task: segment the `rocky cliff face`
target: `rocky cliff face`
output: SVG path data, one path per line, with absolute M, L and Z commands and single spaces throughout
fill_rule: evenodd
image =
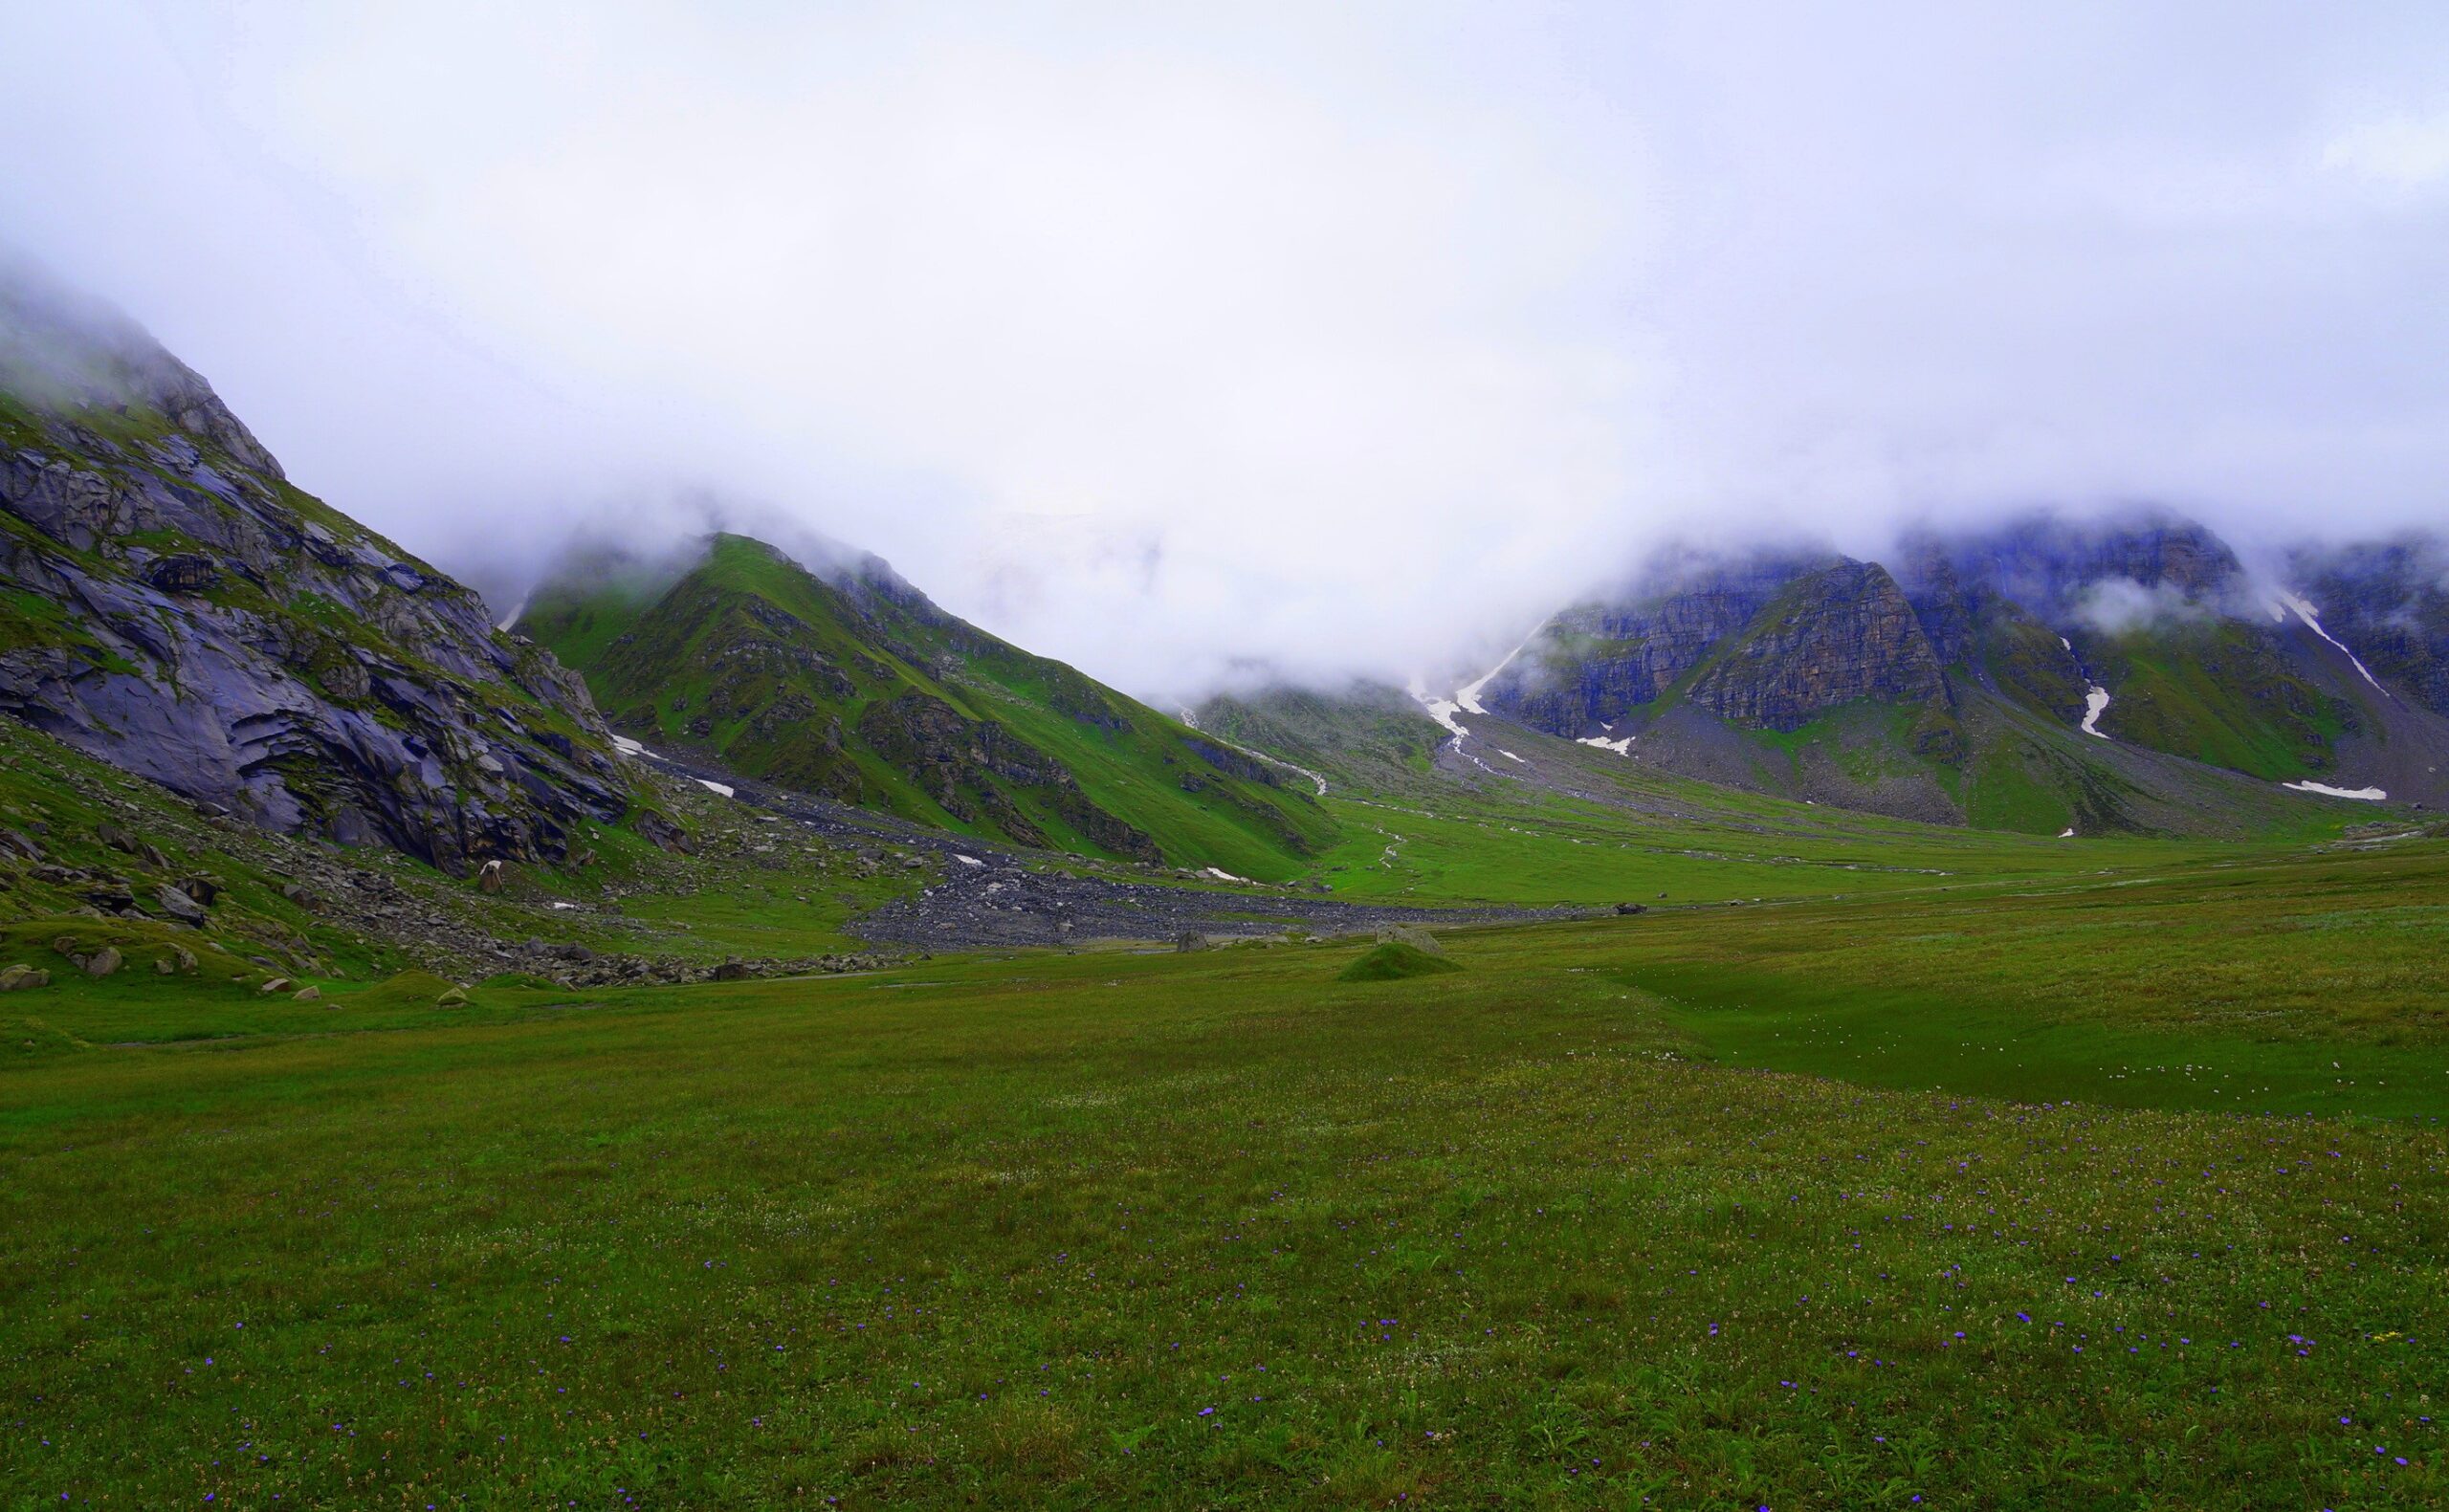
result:
M 1842 704 L 1865 700 L 1945 708 L 1948 697 L 1943 663 L 1901 590 L 1884 567 L 1846 559 L 1758 555 L 1731 560 L 1685 559 L 1656 567 L 1623 601 L 1581 604 L 1555 617 L 1533 646 L 1482 690 L 1486 707 L 1550 733 L 1575 737 L 1671 702 L 1687 701 L 1740 727 L 1790 731 Z
M 0 711 L 188 798 L 232 809 L 271 829 L 388 844 L 456 872 L 491 858 L 555 859 L 581 822 L 618 819 L 629 803 L 625 779 L 583 686 L 540 648 L 496 632 L 477 596 L 289 484 L 269 453 L 199 378 L 122 318 L 17 278 L 0 278 Z
M 1858 701 L 1944 707 L 1949 698 L 1941 663 L 1901 590 L 1884 567 L 1846 560 L 1806 575 L 1791 584 L 1704 667 L 1689 688 L 1690 700 L 1736 725 L 1780 731 L 1794 731 L 1828 710 Z
M 2437 537 L 2411 535 L 2385 541 L 2297 551 L 2289 562 L 2291 577 L 2317 610 L 2324 628 L 2350 647 L 2374 674 L 2394 683 L 2434 712 L 2449 716 L 2449 544 Z
M 1486 707 L 1547 733 L 1576 737 L 1658 701 L 1726 639 L 1740 632 L 1793 581 L 1825 562 L 1763 554 L 1730 560 L 1684 556 L 1654 562 L 1622 597 L 1575 605 L 1555 617 L 1531 647 L 1490 681 L 1481 694 Z

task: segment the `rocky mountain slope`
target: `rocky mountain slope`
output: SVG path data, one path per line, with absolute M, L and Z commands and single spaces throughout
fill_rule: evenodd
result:
M 1335 831 L 1307 780 L 1171 720 L 1061 664 L 1025 652 L 947 613 L 872 557 L 848 559 L 820 576 L 762 541 L 723 534 L 675 577 L 609 561 L 582 562 L 534 594 L 518 625 L 581 670 L 617 727 L 647 742 L 685 742 L 742 773 L 799 790 L 1023 845 L 1274 878 L 1290 875 Z
M 1716 781 L 1917 817 L 2027 829 L 2221 830 L 2242 804 L 2238 779 L 2436 803 L 2449 797 L 2449 727 L 2423 685 L 2447 642 L 2418 627 L 2439 590 L 2417 552 L 2335 556 L 2297 568 L 2298 581 L 2345 610 L 2327 621 L 2304 590 L 2257 581 L 2210 531 L 2172 515 L 2143 514 L 2088 522 L 2040 515 L 1995 529 L 1908 537 L 1889 566 L 1830 556 L 1672 554 L 1651 563 L 1629 586 L 1561 611 L 1508 662 L 1457 695 L 1456 705 Z M 2376 647 L 2387 678 L 2348 649 L 2358 640 Z
M 559 859 L 581 823 L 620 820 L 631 807 L 629 779 L 581 683 L 540 647 L 496 630 L 478 596 L 289 483 L 277 463 L 200 378 L 119 313 L 10 269 L 0 274 L 0 711 L 179 794 L 276 831 L 387 844 L 454 873 L 492 859 Z

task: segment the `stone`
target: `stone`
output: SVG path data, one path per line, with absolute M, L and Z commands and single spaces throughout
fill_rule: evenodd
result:
M 294 990 L 296 985 L 289 977 L 276 975 L 264 982 L 258 990 L 260 994 L 269 995 L 278 994 Z
M 22 964 L 15 964 L 0 970 L 0 992 L 11 992 L 28 990 L 48 986 L 50 982 L 50 975 L 48 971 Z
M 123 957 L 116 947 L 105 946 L 84 961 L 83 968 L 88 975 L 98 978 L 109 976 L 121 967 Z
M 165 592 L 193 594 L 210 589 L 219 581 L 222 575 L 219 566 L 211 558 L 197 553 L 179 553 L 162 557 L 146 564 L 142 575 L 149 584 Z
M 1644 914 L 1647 911 L 1647 906 L 1640 903 L 1620 903 L 1615 906 L 1614 912 L 1620 916 L 1628 916 Z
M 196 874 L 177 884 L 177 887 L 196 903 L 208 909 L 216 903 L 225 889 L 219 879 L 210 874 Z
M 300 1002 L 308 1002 L 320 1000 L 322 995 L 318 987 L 309 985 L 291 994 L 293 1000 Z
M 743 962 L 737 960 L 728 960 L 717 966 L 712 973 L 712 979 L 716 981 L 734 981 L 749 979 L 755 975 L 752 969 Z
M 468 993 L 462 988 L 454 986 L 436 997 L 436 1006 L 440 1008 L 455 1008 L 465 1006 L 471 1001 Z
M 165 912 L 179 922 L 193 926 L 200 926 L 209 921 L 209 916 L 206 909 L 185 891 L 178 887 L 166 885 L 156 889 L 155 898 Z

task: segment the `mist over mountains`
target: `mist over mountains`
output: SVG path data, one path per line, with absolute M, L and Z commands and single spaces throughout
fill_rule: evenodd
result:
M 2307 538 L 2376 540 L 2432 518 L 2449 476 L 2434 265 L 2449 208 L 2443 25 L 2431 7 L 2363 7 L 2350 18 L 2232 7 L 2077 8 L 2018 18 L 1910 6 L 1869 17 L 1697 7 L 1547 9 L 1533 23 L 1465 8 L 882 14 L 577 10 L 508 19 L 470 6 L 307 14 L 109 4 L 30 13 L 0 70 L 46 145 L 0 165 L 0 223 L 46 262 L 136 312 L 265 435 L 299 478 L 511 606 L 575 532 L 617 518 L 775 537 L 757 511 L 884 555 L 961 616 L 1150 696 L 1195 693 L 1247 657 L 1311 680 L 1485 662 L 1549 612 L 1669 541 L 1798 543 L 1880 560 L 1903 521 L 1975 526 L 2033 508 L 2155 503 L 2204 522 L 2256 566 Z

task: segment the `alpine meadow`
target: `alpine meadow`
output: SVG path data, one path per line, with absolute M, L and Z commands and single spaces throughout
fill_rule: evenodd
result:
M 0 1507 L 35 1508 L 2441 1508 L 2449 1486 L 2449 366 L 2436 254 L 2449 230 L 2449 24 L 2426 6 L 2318 17 L 2209 8 L 1379 7 L 179 7 L 121 0 L 75 11 L 0 4 L 0 82 L 33 122 L 0 177 Z

